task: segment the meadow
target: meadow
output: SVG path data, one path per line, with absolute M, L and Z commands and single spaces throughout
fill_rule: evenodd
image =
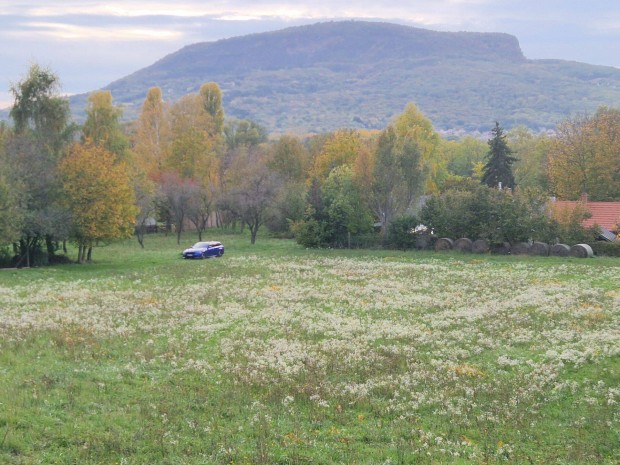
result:
M 143 251 L 134 239 L 95 249 L 92 264 L 0 271 L 0 464 L 496 464 L 620 464 L 620 260 L 611 258 L 575 259 L 482 256 L 428 252 L 305 250 L 292 241 L 260 237 L 252 248 L 248 236 L 210 232 L 207 239 L 223 240 L 227 248 L 223 258 L 198 261 L 182 261 L 179 252 L 197 238 L 187 233 L 180 247 L 172 236 L 147 236 Z

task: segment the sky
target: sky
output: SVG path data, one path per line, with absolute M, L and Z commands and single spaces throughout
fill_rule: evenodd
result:
M 209 1 L 187 0 L 162 1 L 28 0 L 0 0 L 0 108 L 11 106 L 13 99 L 9 88 L 24 78 L 30 66 L 35 63 L 50 69 L 59 76 L 63 93 L 68 95 L 96 90 L 149 65 L 186 45 L 318 22 L 349 19 L 390 22 L 441 31 L 504 32 L 516 36 L 526 57 L 532 59 L 555 58 L 620 68 L 620 2 L 616 0 L 418 0 L 314 0 L 310 2 L 299 0 L 217 0 Z

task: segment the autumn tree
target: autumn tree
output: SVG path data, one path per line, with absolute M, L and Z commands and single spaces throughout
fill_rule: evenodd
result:
M 358 132 L 353 130 L 339 130 L 329 136 L 329 137 L 324 143 L 320 152 L 314 161 L 314 164 L 311 170 L 311 177 L 317 179 L 319 183 L 327 179 L 332 169 L 342 165 L 353 166 L 358 155 L 364 148 L 364 142 Z
M 198 187 L 195 181 L 187 178 L 183 178 L 176 173 L 172 172 L 166 172 L 162 177 L 159 187 L 159 206 L 164 212 L 166 217 L 175 228 L 177 240 L 177 244 L 180 244 L 180 240 L 191 207 L 192 198 L 195 197 Z
M 438 187 L 447 176 L 446 161 L 440 157 L 437 150 L 440 139 L 431 122 L 413 103 L 409 103 L 401 114 L 397 116 L 393 123 L 394 130 L 399 141 L 410 141 L 416 145 L 419 156 L 419 168 L 424 174 L 423 184 L 421 190 L 425 192 L 436 192 Z
M 161 90 L 157 86 L 149 89 L 138 120 L 134 140 L 134 150 L 136 154 L 136 161 L 152 180 L 160 177 L 164 169 L 170 134 L 169 122 L 166 113 L 166 108 L 162 99 Z
M 255 244 L 258 231 L 268 218 L 269 212 L 277 195 L 281 185 L 274 173 L 268 168 L 268 159 L 264 151 L 259 147 L 251 147 L 236 151 L 234 158 L 231 162 L 228 172 L 228 188 L 220 202 L 220 207 L 231 212 L 250 229 L 251 243 Z
M 150 221 L 155 218 L 157 209 L 157 192 L 155 183 L 146 177 L 146 173 L 135 170 L 132 170 L 131 182 L 135 197 L 137 210 L 136 217 L 135 233 L 138 242 L 143 249 L 145 235 L 150 225 Z
M 556 136 L 550 144 L 548 167 L 548 174 L 552 190 L 558 197 L 568 200 L 576 200 L 584 193 L 588 194 L 589 199 L 601 201 L 620 200 L 620 110 L 602 107 L 592 116 L 583 116 L 567 119 L 558 125 Z
M 134 193 L 127 172 L 125 163 L 117 160 L 116 156 L 103 147 L 88 141 L 84 144 L 74 144 L 69 153 L 60 163 L 59 167 L 64 193 L 64 201 L 72 215 L 72 236 L 78 246 L 78 262 L 91 261 L 92 249 L 99 241 L 130 237 L 134 229 L 136 212 Z
M 210 135 L 212 136 L 217 135 L 221 135 L 224 125 L 224 112 L 222 104 L 222 93 L 216 82 L 209 82 L 202 85 L 199 92 L 200 97 L 204 111 L 212 118 L 213 123 Z
M 215 206 L 215 200 L 217 197 L 215 191 L 216 186 L 212 184 L 205 185 L 196 185 L 189 200 L 187 208 L 187 216 L 197 231 L 199 241 L 202 241 L 202 235 L 209 225 Z
M 110 91 L 97 91 L 90 95 L 88 99 L 87 111 L 87 118 L 82 129 L 83 135 L 82 142 L 90 141 L 96 145 L 103 147 L 108 151 L 116 155 L 119 160 L 127 160 L 129 156 L 128 150 L 130 146 L 129 141 L 122 129 L 120 123 L 120 118 L 123 112 L 120 108 L 113 105 L 112 95 Z
M 481 181 L 489 187 L 494 187 L 515 188 L 515 183 L 514 176 L 512 170 L 512 165 L 518 159 L 512 156 L 513 151 L 508 146 L 505 135 L 501 126 L 496 122 L 495 126 L 492 130 L 492 138 L 488 140 L 489 150 L 487 156 L 487 161 L 484 167 L 483 175 Z
M 173 105 L 170 112 L 171 124 L 171 143 L 166 163 L 166 169 L 177 173 L 183 178 L 192 178 L 196 180 L 209 179 L 214 180 L 219 170 L 217 152 L 217 141 L 211 136 L 215 124 L 210 114 L 205 111 L 201 98 L 194 93 L 183 97 Z

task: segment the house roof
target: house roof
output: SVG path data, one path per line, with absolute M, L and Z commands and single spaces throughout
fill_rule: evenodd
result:
M 575 201 L 555 201 L 555 205 L 560 208 L 573 208 L 580 204 L 585 206 L 590 212 L 592 216 L 582 222 L 583 226 L 588 227 L 594 226 L 596 224 L 610 231 L 618 231 L 618 224 L 620 221 L 620 202 L 594 202 L 585 200 Z

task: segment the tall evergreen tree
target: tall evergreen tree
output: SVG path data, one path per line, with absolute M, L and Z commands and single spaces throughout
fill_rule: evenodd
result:
M 513 152 L 508 146 L 505 135 L 501 126 L 496 122 L 492 132 L 493 137 L 488 140 L 489 150 L 486 157 L 487 161 L 484 167 L 481 182 L 491 187 L 498 187 L 501 182 L 501 187 L 510 188 L 515 188 L 515 181 L 512 169 L 512 164 L 518 160 L 512 156 Z

